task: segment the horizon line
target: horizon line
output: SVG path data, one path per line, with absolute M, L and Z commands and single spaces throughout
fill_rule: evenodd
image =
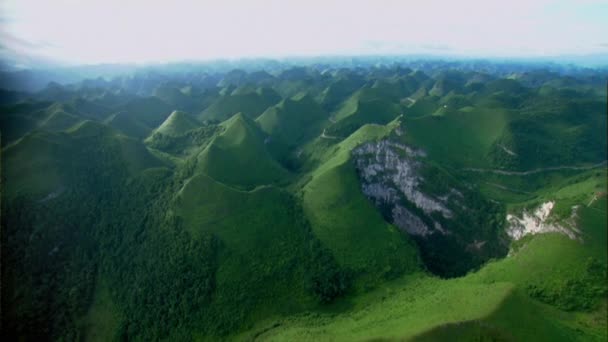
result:
M 291 61 L 310 62 L 315 59 L 372 59 L 377 58 L 412 59 L 408 61 L 403 60 L 400 62 L 413 62 L 427 59 L 457 61 L 485 61 L 497 63 L 542 63 L 564 65 L 575 65 L 588 68 L 591 64 L 594 68 L 608 67 L 608 52 L 595 52 L 579 54 L 569 53 L 550 55 L 496 55 L 445 53 L 369 53 L 349 54 L 334 53 L 310 55 L 306 54 L 277 56 L 270 55 L 262 56 L 233 56 L 202 58 L 192 58 L 144 61 L 140 62 L 124 61 L 125 62 L 116 61 L 85 63 L 80 63 L 64 61 L 47 61 L 48 64 L 38 67 L 10 65 L 10 61 L 4 58 L 0 58 L 0 67 L 2 72 L 33 71 L 39 71 L 59 69 L 67 69 L 85 67 L 116 66 L 145 67 L 176 64 L 209 64 L 223 62 L 234 63 L 252 61 L 268 61 L 287 62 Z M 605 57 L 600 61 L 589 61 L 586 59 L 595 59 Z

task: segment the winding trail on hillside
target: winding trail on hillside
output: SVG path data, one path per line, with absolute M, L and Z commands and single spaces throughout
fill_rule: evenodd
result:
M 320 137 L 322 138 L 329 139 L 341 139 L 340 137 L 328 135 L 326 133 L 326 129 L 324 129 Z
M 511 192 L 524 194 L 529 195 L 533 193 L 529 192 L 513 188 L 505 186 L 500 184 L 488 182 L 485 183 L 487 184 L 500 189 L 509 191 Z
M 585 166 L 559 166 L 543 168 L 539 168 L 531 170 L 525 171 L 511 171 L 496 169 L 464 168 L 463 171 L 467 171 L 485 173 L 493 173 L 503 175 L 512 175 L 523 176 L 527 175 L 540 173 L 545 172 L 563 170 L 587 170 L 597 168 L 604 166 L 608 163 L 608 160 L 604 160 L 603 162 L 596 164 Z

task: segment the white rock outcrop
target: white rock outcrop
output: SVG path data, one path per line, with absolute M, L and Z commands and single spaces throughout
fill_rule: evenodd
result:
M 531 213 L 526 211 L 523 212 L 521 217 L 510 214 L 508 214 L 506 218 L 508 225 L 506 231 L 509 236 L 514 240 L 518 240 L 527 235 L 531 235 L 550 232 L 555 232 L 564 234 L 572 239 L 576 239 L 576 233 L 578 233 L 574 220 L 576 217 L 577 206 L 572 208 L 572 214 L 569 220 L 559 223 L 548 219 L 555 204 L 555 201 L 549 201 L 542 204 Z

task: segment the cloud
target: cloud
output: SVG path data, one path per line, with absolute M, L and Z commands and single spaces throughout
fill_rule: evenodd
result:
M 53 47 L 53 45 L 47 42 L 39 42 L 29 41 L 21 38 L 10 32 L 0 30 L 0 46 L 11 49 L 21 51 L 30 51 L 43 50 L 47 48 Z
M 37 68 L 55 66 L 62 64 L 59 60 L 50 56 L 45 52 L 54 45 L 45 42 L 38 42 L 28 41 L 17 36 L 0 28 L 0 62 L 3 68 Z
M 78 63 L 166 61 L 184 59 L 203 59 L 223 57 L 260 56 L 279 57 L 293 55 L 379 53 L 446 53 L 493 56 L 544 55 L 572 53 L 590 53 L 603 48 L 599 45 L 608 29 L 608 8 L 600 1 L 590 1 L 585 5 L 563 0 L 462 1 L 452 2 L 433 0 L 414 2 L 391 0 L 348 1 L 336 0 L 281 1 L 277 0 L 241 1 L 234 0 L 214 1 L 174 0 L 170 2 L 134 0 L 48 0 L 0 0 L 4 3 L 0 16 L 11 19 L 1 25 L 3 31 L 13 35 L 4 43 L 16 50 L 39 53 Z

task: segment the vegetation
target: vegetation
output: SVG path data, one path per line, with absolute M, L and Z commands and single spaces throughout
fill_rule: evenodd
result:
M 2 333 L 9 340 L 354 340 L 387 339 L 442 340 L 605 340 L 607 287 L 606 148 L 605 84 L 599 70 L 546 66 L 551 70 L 537 70 L 538 65 L 379 60 L 355 60 L 298 67 L 262 62 L 235 70 L 211 63 L 203 68 L 166 66 L 112 79 L 87 80 L 71 85 L 50 84 L 39 92 L 25 93 L 3 90 L 0 110 L 2 191 L 1 197 Z M 515 241 L 507 233 L 506 215 L 532 211 L 545 202 L 555 202 L 547 223 L 570 227 L 574 238 L 555 232 L 527 235 Z M 405 190 L 395 184 L 407 184 L 412 192 L 398 203 L 433 232 L 413 235 L 393 222 L 393 213 L 386 199 Z M 395 156 L 372 155 L 375 174 L 366 182 L 353 150 L 367 143 L 392 144 Z M 391 166 L 397 170 L 387 183 L 383 201 L 365 197 Z M 425 209 L 423 197 L 447 207 L 449 215 Z

